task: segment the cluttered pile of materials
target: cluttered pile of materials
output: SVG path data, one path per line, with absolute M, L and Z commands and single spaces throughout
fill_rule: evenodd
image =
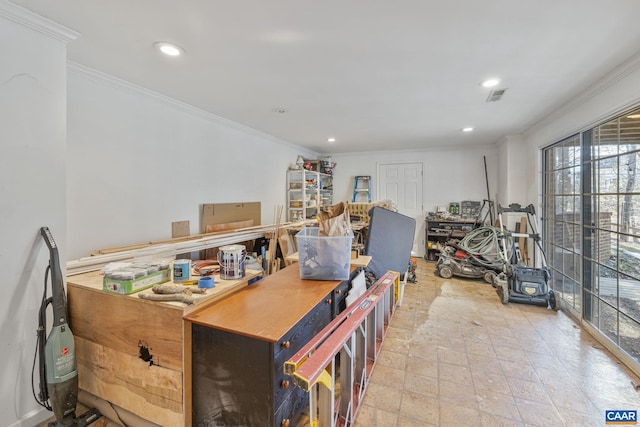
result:
M 450 278 L 454 276 L 469 278 L 482 278 L 488 283 L 493 284 L 497 275 L 503 271 L 504 264 L 503 253 L 500 243 L 500 229 L 489 226 L 483 226 L 469 232 L 461 239 L 452 239 L 446 242 L 439 255 L 436 264 L 436 274 L 444 278 Z
M 299 258 L 300 277 L 304 279 L 321 280 L 340 280 L 349 279 L 353 233 L 350 225 L 349 212 L 344 203 L 339 203 L 318 214 L 318 227 L 304 227 L 296 236 Z
M 549 284 L 551 273 L 546 264 L 545 256 L 536 227 L 535 209 L 532 204 L 524 207 L 518 204 L 512 204 L 507 207 L 498 206 L 498 227 L 484 226 L 472 230 L 460 239 L 450 239 L 440 250 L 436 264 L 435 274 L 447 279 L 455 276 L 476 279 L 483 279 L 494 286 L 503 304 L 514 302 L 546 306 L 554 310 L 558 308 L 556 297 Z M 503 216 L 508 214 L 517 214 L 523 216 L 520 226 L 526 229 L 526 223 L 530 226 L 533 233 L 507 231 Z M 527 239 L 533 241 L 534 253 L 540 253 L 537 265 L 535 255 L 531 263 L 528 257 L 523 257 L 522 253 L 527 251 Z

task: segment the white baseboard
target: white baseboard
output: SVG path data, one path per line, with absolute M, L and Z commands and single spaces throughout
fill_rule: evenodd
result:
M 53 413 L 49 411 L 44 408 L 38 408 L 31 411 L 25 415 L 19 420 L 9 425 L 8 427 L 34 427 L 52 417 Z

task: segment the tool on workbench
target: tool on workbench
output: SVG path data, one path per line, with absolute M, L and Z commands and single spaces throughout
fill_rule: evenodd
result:
M 199 283 L 199 279 L 190 279 L 190 280 L 179 282 L 177 282 L 181 285 L 187 286 L 192 285 L 196 285 Z
M 59 263 L 58 248 L 48 227 L 41 227 L 40 232 L 50 252 L 50 259 L 45 275 L 44 291 L 39 312 L 39 323 L 37 331 L 36 353 L 33 358 L 38 355 L 40 380 L 38 397 L 33 389 L 34 396 L 39 404 L 54 413 L 56 421 L 49 423 L 49 427 L 86 426 L 92 423 L 102 416 L 98 409 L 93 408 L 77 417 L 75 413 L 78 397 L 78 374 L 73 335 L 67 321 L 67 305 L 62 274 Z M 50 333 L 46 337 L 46 312 L 48 304 L 52 304 L 53 316 L 53 323 Z M 51 286 L 52 296 L 47 298 L 47 284 L 49 273 L 51 274 Z

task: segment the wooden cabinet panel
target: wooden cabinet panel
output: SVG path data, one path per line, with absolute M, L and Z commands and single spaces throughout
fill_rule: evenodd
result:
M 195 324 L 192 329 L 193 425 L 243 425 L 280 426 L 283 419 L 296 420 L 308 405 L 308 395 L 291 383 L 291 377 L 284 374 L 283 364 L 331 321 L 331 293 L 324 298 L 276 342 L 267 341 Z M 289 387 L 282 387 L 286 381 Z
M 78 368 L 79 387 L 84 390 L 96 396 L 109 399 L 109 402 L 121 407 L 142 418 L 164 426 L 178 426 L 183 425 L 183 372 L 149 364 L 138 357 L 129 355 L 112 348 L 97 344 L 79 337 L 75 337 L 76 352 Z
M 231 333 L 198 325 L 193 325 L 192 334 L 192 378 L 193 425 L 241 425 L 270 425 L 269 414 L 273 414 L 275 408 L 272 393 L 267 391 L 273 390 L 273 377 L 269 373 L 272 360 L 272 343 L 261 341 Z

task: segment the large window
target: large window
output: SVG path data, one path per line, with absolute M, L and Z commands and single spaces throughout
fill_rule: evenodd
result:
M 545 250 L 548 262 L 552 269 L 554 290 L 564 302 L 565 306 L 580 311 L 581 303 L 581 269 L 580 250 L 581 236 L 581 142 L 579 136 L 573 136 L 545 150 L 545 210 L 543 216 L 545 223 Z
M 554 288 L 560 297 L 564 306 L 572 310 L 636 361 L 640 363 L 640 172 L 640 109 L 564 140 L 544 150 L 544 225 L 545 247 L 553 274 Z

